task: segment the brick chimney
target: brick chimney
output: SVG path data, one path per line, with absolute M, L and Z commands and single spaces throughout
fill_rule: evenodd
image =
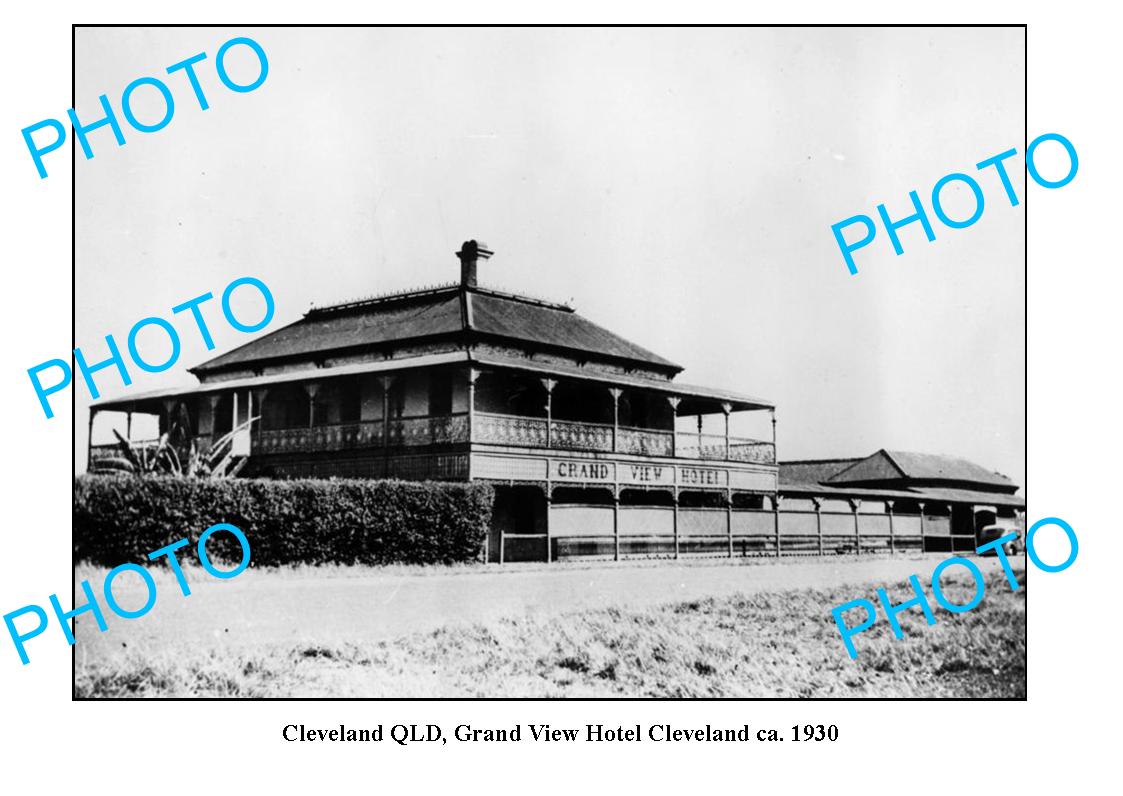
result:
M 486 247 L 485 243 L 470 240 L 463 243 L 460 251 L 456 253 L 461 262 L 461 288 L 473 288 L 477 286 L 477 261 L 481 259 L 486 260 L 494 253 Z

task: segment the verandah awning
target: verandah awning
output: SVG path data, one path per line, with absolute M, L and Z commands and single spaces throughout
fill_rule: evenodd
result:
M 477 355 L 463 350 L 401 359 L 366 362 L 348 365 L 207 382 L 190 387 L 178 387 L 123 395 L 98 401 L 91 405 L 91 411 L 135 411 L 143 404 L 171 398 L 264 387 L 273 385 L 354 375 L 388 372 L 459 363 L 528 371 L 541 374 L 596 382 L 611 386 L 635 387 L 659 392 L 671 397 L 729 403 L 734 410 L 773 409 L 774 403 L 728 391 L 645 378 L 640 376 L 609 374 L 585 370 L 578 367 L 498 355 Z

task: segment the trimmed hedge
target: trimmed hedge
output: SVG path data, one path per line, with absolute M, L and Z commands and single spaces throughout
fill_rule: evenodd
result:
M 109 567 L 128 562 L 146 562 L 148 553 L 187 536 L 193 547 L 182 551 L 183 558 L 194 558 L 194 546 L 203 530 L 216 523 L 231 523 L 245 532 L 251 547 L 253 565 L 337 563 L 385 564 L 396 563 L 446 564 L 479 560 L 490 522 L 494 492 L 487 484 L 361 480 L 295 480 L 203 479 L 164 476 L 84 475 L 76 478 L 74 497 L 74 558 Z M 231 534 L 219 532 L 208 541 L 208 555 L 215 560 L 241 560 L 241 549 Z

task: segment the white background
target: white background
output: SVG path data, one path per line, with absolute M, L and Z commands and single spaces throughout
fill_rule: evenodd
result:
M 1029 22 L 1029 135 L 1058 131 L 1074 142 L 1082 160 L 1077 180 L 1059 191 L 1028 188 L 1029 265 L 1028 470 L 1029 520 L 1056 514 L 1072 522 L 1082 542 L 1078 563 L 1061 574 L 1033 573 L 1028 703 L 695 702 L 691 703 L 254 703 L 71 703 L 70 654 L 53 625 L 32 649 L 33 664 L 22 667 L 6 641 L 0 651 L 0 746 L 6 791 L 48 792 L 68 788 L 99 792 L 277 789 L 452 790 L 466 793 L 607 791 L 673 793 L 789 787 L 795 792 L 865 792 L 886 787 L 916 792 L 977 791 L 989 784 L 1040 792 L 1052 788 L 1104 790 L 1114 763 L 1118 666 L 1113 621 L 1117 520 L 1114 466 L 1118 444 L 1116 342 L 1119 338 L 1116 187 L 1117 29 L 1110 21 L 1063 5 L 948 3 L 914 12 L 896 4 L 849 19 L 833 4 L 806 4 L 752 17 L 740 5 L 645 3 L 642 17 L 604 1 L 539 10 L 517 3 L 348 9 L 325 2 L 310 6 L 195 4 L 164 12 L 150 4 L 118 3 L 111 9 L 59 2 L 40 10 L 5 8 L 3 28 L 4 102 L 0 109 L 3 245 L 7 277 L 0 384 L 5 400 L 5 452 L 0 461 L 7 519 L 0 561 L 0 612 L 70 592 L 71 416 L 65 408 L 50 422 L 32 412 L 26 368 L 68 350 L 70 342 L 70 172 L 67 158 L 54 159 L 50 179 L 37 180 L 18 131 L 33 121 L 63 114 L 71 101 L 70 25 L 75 22 L 712 22 Z M 280 735 L 283 724 L 370 726 L 429 722 L 444 725 L 508 726 L 514 723 L 730 725 L 783 728 L 806 723 L 838 724 L 841 738 L 836 744 L 670 745 L 499 745 L 287 744 Z M 1063 559 L 1063 546 L 1040 540 L 1045 560 Z

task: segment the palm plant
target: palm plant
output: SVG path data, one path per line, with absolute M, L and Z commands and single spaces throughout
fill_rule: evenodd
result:
M 221 437 L 204 453 L 200 453 L 194 439 L 190 440 L 182 457 L 172 438 L 184 436 L 178 425 L 169 432 L 164 432 L 156 442 L 133 443 L 114 430 L 121 456 L 100 460 L 90 468 L 92 472 L 126 472 L 138 475 L 172 475 L 203 478 L 223 478 L 236 476 L 248 459 L 233 454 L 233 442 L 239 433 L 248 433 L 252 425 L 260 417 L 252 417 Z

